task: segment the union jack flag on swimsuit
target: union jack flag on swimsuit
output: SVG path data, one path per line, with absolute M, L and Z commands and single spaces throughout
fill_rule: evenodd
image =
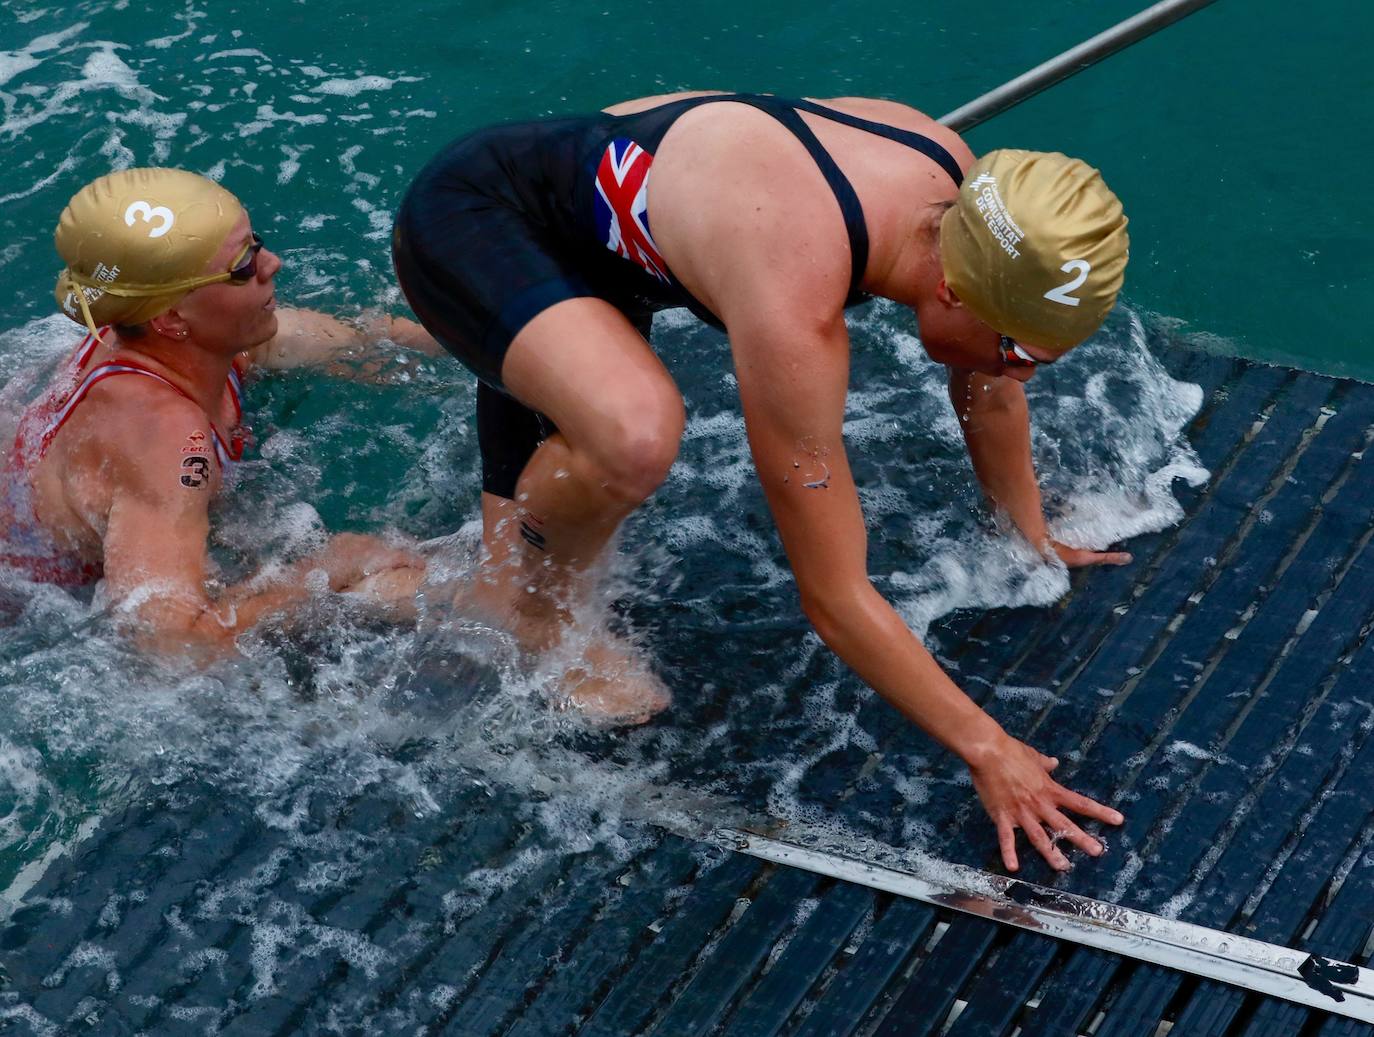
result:
M 602 157 L 596 175 L 594 204 L 598 234 L 609 249 L 639 265 L 662 282 L 669 283 L 667 267 L 650 233 L 647 211 L 648 174 L 654 157 L 632 140 L 621 138 L 611 142 Z

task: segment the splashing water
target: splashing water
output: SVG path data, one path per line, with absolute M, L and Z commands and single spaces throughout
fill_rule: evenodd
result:
M 681 829 L 758 817 L 825 826 L 852 840 L 901 839 L 914 847 L 931 834 L 907 816 L 896 829 L 859 795 L 846 807 L 832 774 L 851 776 L 875 754 L 873 695 L 809 632 L 753 471 L 724 339 L 675 310 L 657 317 L 654 343 L 686 396 L 689 420 L 679 460 L 661 491 L 627 523 L 599 601 L 651 658 L 676 697 L 672 709 L 641 730 L 601 733 L 546 707 L 543 688 L 502 633 L 429 601 L 416 628 L 387 628 L 341 604 L 319 603 L 302 634 L 268 628 L 245 637 L 239 659 L 194 672 L 137 657 L 93 600 L 5 578 L 17 618 L 0 632 L 0 887 L 11 910 L 55 856 L 131 806 L 154 801 L 231 814 L 275 847 L 253 874 L 209 883 L 174 921 L 191 931 L 231 918 L 253 926 L 254 997 L 268 993 L 287 947 L 315 947 L 367 972 L 382 953 L 358 933 L 324 927 L 272 900 L 276 883 L 315 893 L 342 888 L 379 862 L 414 850 L 417 869 L 444 875 L 443 911 L 456 924 L 552 857 L 595 849 L 623 862 L 644 846 L 643 821 L 670 819 Z M 359 68 L 239 33 L 193 5 L 174 15 L 96 1 L 82 7 L 84 21 L 53 30 L 46 22 L 0 57 L 1 140 L 48 137 L 49 147 L 18 150 L 0 184 L 0 199 L 26 219 L 0 253 L 0 271 L 24 271 L 72 190 L 108 168 L 163 162 L 207 172 L 240 195 L 283 257 L 282 300 L 348 313 L 399 308 L 385 248 L 392 212 L 406 181 L 393 151 L 436 119 L 424 75 L 404 66 Z M 479 486 L 471 377 L 453 361 L 418 360 L 395 351 L 370 385 L 299 371 L 250 385 L 247 417 L 258 443 L 216 514 L 211 549 L 226 581 L 310 549 L 329 530 L 355 529 L 437 539 L 435 562 L 455 582 L 471 573 Z M 944 370 L 924 357 L 909 313 L 881 301 L 851 314 L 853 373 L 845 433 L 869 528 L 872 579 L 919 635 L 952 610 L 1050 604 L 1068 590 L 1067 572 L 988 521 L 946 393 Z M 1121 307 L 1095 339 L 1029 383 L 1035 455 L 1055 536 L 1074 546 L 1102 547 L 1179 520 L 1173 482 L 1207 478 L 1181 432 L 1200 404 L 1199 388 L 1171 380 L 1150 350 L 1154 328 Z M 76 326 L 51 312 L 47 285 L 27 292 L 0 338 L 4 430 L 73 344 Z M 876 760 L 870 775 L 916 814 L 930 793 L 929 752 Z M 514 852 L 440 846 L 437 834 L 455 817 L 528 833 Z M 210 947 L 181 967 L 215 969 Z M 370 810 L 383 822 L 351 821 Z M 79 950 L 98 965 L 101 948 Z

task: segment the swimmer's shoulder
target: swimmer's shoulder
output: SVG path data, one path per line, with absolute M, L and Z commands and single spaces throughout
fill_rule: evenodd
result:
M 602 109 L 603 113 L 618 116 L 635 114 L 677 101 L 689 98 L 705 96 L 721 96 L 729 94 L 729 91 L 715 90 L 700 90 L 698 91 L 686 91 L 650 96 L 624 101 Z
M 858 97 L 836 97 L 832 98 L 810 98 L 816 103 L 861 118 L 928 137 L 946 149 L 963 170 L 967 170 L 974 162 L 975 156 L 959 134 L 940 123 L 937 119 L 905 103 L 886 99 Z
M 156 469 L 177 469 L 185 456 L 206 456 L 211 470 L 217 470 L 210 422 L 202 409 L 192 401 L 169 391 L 166 386 L 151 378 L 129 376 L 108 379 L 92 387 L 85 402 L 73 413 L 71 423 L 58 436 L 64 453 L 73 470 L 96 468 L 106 482 L 139 485 L 157 477 Z
M 70 516 L 58 522 L 67 538 L 97 544 L 105 537 L 111 515 L 120 499 L 142 502 L 166 513 L 169 502 L 197 512 L 208 511 L 209 498 L 221 480 L 205 415 L 193 402 L 174 395 L 148 378 L 111 378 L 95 385 L 59 432 L 43 460 L 35 481 L 50 488 L 44 495 L 48 505 L 42 510 L 50 516 Z M 183 473 L 210 492 L 203 494 L 181 490 Z

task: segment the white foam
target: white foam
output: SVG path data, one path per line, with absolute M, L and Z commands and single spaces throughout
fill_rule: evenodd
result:
M 362 935 L 315 922 L 299 904 L 272 900 L 260 915 L 249 922 L 251 941 L 250 959 L 254 982 L 248 997 L 257 999 L 277 993 L 276 976 L 282 949 L 290 948 L 296 956 L 315 957 L 328 952 L 370 978 L 375 978 L 380 968 L 391 956 Z
M 50 786 L 42 774 L 43 759 L 37 748 L 30 746 L 17 746 L 8 739 L 0 735 L 0 792 L 17 807 L 35 802 L 40 791 Z
M 280 148 L 284 156 L 280 164 L 276 182 L 280 187 L 288 184 L 300 170 L 301 166 L 300 158 L 306 151 L 310 150 L 310 146 L 306 145 L 298 148 L 283 144 Z
M 82 70 L 83 77 L 87 86 L 108 86 L 120 91 L 132 94 L 141 92 L 142 96 L 151 98 L 157 96 L 142 88 L 132 68 L 120 58 L 116 51 L 125 48 L 123 44 L 105 43 L 89 55 Z
M 398 83 L 406 83 L 421 82 L 421 77 L 402 76 L 391 78 L 375 75 L 362 75 L 352 79 L 332 78 L 326 79 L 312 88 L 315 92 L 337 96 L 352 97 L 366 91 L 384 91 L 389 90 Z
M 56 33 L 46 34 L 34 38 L 28 45 L 17 51 L 0 51 L 0 86 L 4 86 L 9 80 L 41 64 L 41 59 L 35 56 L 60 48 L 68 39 L 78 35 L 87 28 L 88 22 L 78 22 Z M 30 20 L 20 17 L 21 22 Z
M 82 941 L 73 949 L 56 969 L 42 980 L 42 985 L 51 988 L 59 987 L 73 969 L 94 968 L 106 970 L 106 987 L 111 992 L 117 991 L 122 984 L 121 978 L 117 968 L 117 958 L 113 952 L 97 944 L 87 941 Z
M 999 700 L 1016 702 L 1035 708 L 1042 708 L 1060 700 L 1049 688 L 1031 686 L 1020 686 L 999 684 L 994 687 L 994 696 Z
M 58 1026 L 27 1004 L 0 1004 L 0 1020 L 19 1020 L 26 1024 L 37 1037 L 59 1037 L 63 1032 Z
M 265 104 L 257 107 L 255 119 L 240 125 L 238 131 L 240 137 L 254 136 L 280 123 L 292 124 L 302 126 L 320 125 L 328 122 L 328 116 L 322 113 L 302 115 L 292 112 L 277 112 L 272 104 Z
M 258 49 L 252 48 L 241 48 L 214 52 L 208 55 L 207 60 L 213 61 L 225 58 L 237 58 L 246 57 L 267 60 L 267 55 Z
M 118 170 L 131 168 L 135 160 L 134 152 L 124 144 L 124 132 L 115 127 L 100 148 L 101 155 L 107 159 L 111 170 Z
M 905 622 L 922 639 L 933 621 L 958 609 L 987 609 L 1001 607 L 1047 606 L 1069 591 L 1068 571 L 1055 560 L 1046 560 L 1021 539 L 980 537 L 970 540 L 936 542 L 934 555 L 917 573 L 895 572 L 890 575 L 891 586 L 900 594 L 896 603 Z
M 48 96 L 39 107 L 5 106 L 4 124 L 0 126 L 0 135 L 18 136 L 58 115 L 74 115 L 82 113 L 78 107 L 70 107 L 74 101 L 92 91 L 113 89 L 132 102 L 150 106 L 160 98 L 140 84 L 132 70 L 115 52 L 126 47 L 107 41 L 96 41 L 81 70 L 81 80 L 60 82 L 56 88 L 38 87 L 26 93 L 35 100 Z
M 140 107 L 121 112 L 107 113 L 107 118 L 114 123 L 136 126 L 152 131 L 154 137 L 153 160 L 158 164 L 167 162 L 171 152 L 171 140 L 175 138 L 188 117 L 186 112 L 170 113 L 160 112 Z
M 30 53 L 22 52 L 0 52 L 0 85 L 4 84 L 15 76 L 38 66 L 42 62 Z
M 1224 762 L 1224 757 L 1185 740 L 1176 740 L 1169 743 L 1164 752 L 1164 759 L 1171 763 L 1176 761 L 1180 757 L 1201 761 L 1216 762 Z
M 183 22 L 185 27 L 181 33 L 162 36 L 146 41 L 142 46 L 156 50 L 163 50 L 168 49 L 182 40 L 189 38 L 197 29 L 198 24 L 195 19 L 197 15 L 203 15 L 204 11 L 197 11 L 188 6 L 187 11 L 173 15 L 174 19 Z M 203 44 L 212 41 L 213 36 L 199 41 Z

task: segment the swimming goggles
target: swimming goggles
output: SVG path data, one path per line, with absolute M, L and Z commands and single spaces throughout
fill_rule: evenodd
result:
M 1053 361 L 1040 361 L 1029 354 L 1009 336 L 1002 334 L 1000 338 L 999 348 L 1002 365 L 1011 368 L 1034 368 L 1041 364 L 1049 363 Z
M 258 256 L 264 245 L 261 236 L 255 232 L 251 234 L 251 240 L 238 255 L 225 275 L 219 275 L 230 283 L 240 285 L 248 283 L 256 277 Z

